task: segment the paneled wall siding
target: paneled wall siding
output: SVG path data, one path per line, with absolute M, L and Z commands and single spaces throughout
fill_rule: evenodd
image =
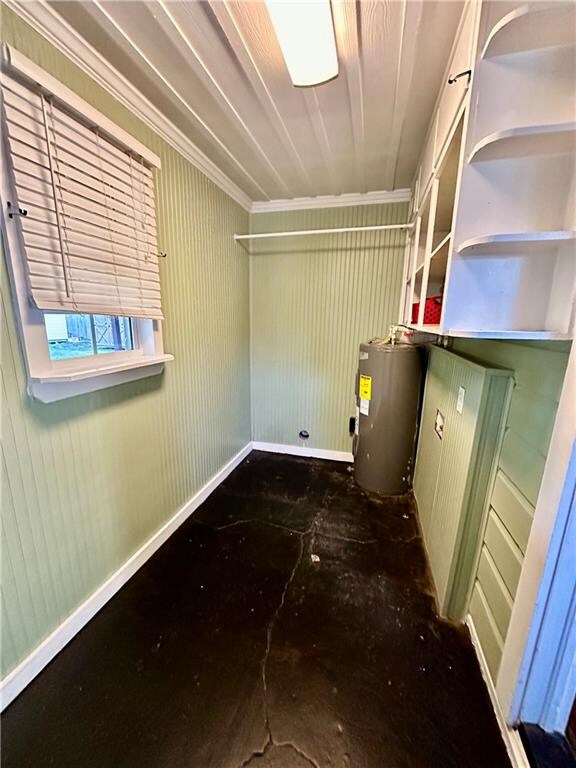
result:
M 300 429 L 310 432 L 308 446 L 339 451 L 351 451 L 351 440 L 348 433 L 348 420 L 355 412 L 354 386 L 359 343 L 378 335 L 386 335 L 391 324 L 397 321 L 403 264 L 405 233 L 401 230 L 383 232 L 351 233 L 252 241 L 250 262 L 251 274 L 251 336 L 252 428 L 254 441 L 298 445 Z M 407 203 L 257 214 L 251 216 L 252 232 L 263 232 L 401 223 L 407 221 Z
M 492 676 L 496 679 L 507 631 L 546 458 L 571 344 L 562 342 L 543 343 L 463 340 L 455 340 L 455 350 L 478 360 L 484 364 L 512 369 L 515 380 L 495 482 L 491 494 L 489 515 L 480 548 L 480 558 L 469 610 L 474 621 Z
M 168 254 L 161 264 L 165 349 L 176 356 L 163 375 L 49 405 L 32 401 L 26 394 L 24 372 L 4 262 L 2 258 L 2 426 L 3 448 L 2 487 L 2 674 L 12 669 L 159 528 L 250 439 L 249 336 L 249 268 L 247 252 L 233 242 L 233 232 L 248 230 L 248 214 L 10 11 L 2 7 L 2 37 L 161 156 L 162 168 L 156 176 L 159 247 Z

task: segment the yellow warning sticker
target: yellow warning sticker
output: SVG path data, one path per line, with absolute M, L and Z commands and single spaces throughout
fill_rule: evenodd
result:
M 359 394 L 361 399 L 369 401 L 371 400 L 372 382 L 372 377 L 364 375 L 360 375 L 359 390 Z

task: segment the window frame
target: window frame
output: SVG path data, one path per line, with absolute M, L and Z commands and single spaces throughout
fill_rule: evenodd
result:
M 43 310 L 36 309 L 29 300 L 23 243 L 16 218 L 9 218 L 7 203 L 15 199 L 8 173 L 3 172 L 0 189 L 1 223 L 5 255 L 9 273 L 11 294 L 27 375 L 27 391 L 30 396 L 43 402 L 51 402 L 161 373 L 166 362 L 172 360 L 173 356 L 164 352 L 161 321 L 154 319 L 131 318 L 134 337 L 134 349 L 61 360 L 51 360 Z M 160 168 L 159 158 L 54 78 L 13 49 L 4 49 L 2 65 L 11 67 L 52 94 L 83 118 L 93 122 L 117 141 L 121 141 L 127 148 L 141 155 L 154 167 Z M 3 134 L 1 151 L 4 170 L 9 167 L 9 149 L 7 138 Z

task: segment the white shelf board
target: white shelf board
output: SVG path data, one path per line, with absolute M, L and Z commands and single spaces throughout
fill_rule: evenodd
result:
M 569 340 L 573 337 L 569 334 L 552 331 L 514 330 L 487 330 L 465 329 L 450 329 L 444 328 L 440 325 L 421 325 L 409 323 L 406 326 L 415 331 L 439 335 L 463 338 L 490 339 L 533 340 Z
M 499 56 L 520 53 L 526 53 L 547 48 L 574 45 L 574 30 L 576 22 L 576 8 L 572 2 L 549 2 L 536 6 L 528 4 L 515 9 L 503 17 L 493 28 L 489 34 L 481 55 L 482 60 Z
M 525 126 L 500 130 L 489 135 L 479 140 L 470 153 L 467 162 L 471 162 L 553 154 L 576 152 L 576 121 L 568 122 Z
M 125 360 L 120 363 L 111 363 L 107 365 L 96 366 L 91 368 L 78 370 L 74 368 L 67 368 L 63 366 L 47 371 L 45 375 L 29 377 L 32 382 L 41 383 L 64 382 L 75 382 L 90 378 L 117 373 L 129 370 L 158 366 L 174 360 L 174 356 L 170 354 L 162 354 L 160 355 L 142 355 L 134 359 Z
M 568 340 L 572 338 L 570 334 L 560 333 L 553 331 L 515 330 L 485 330 L 463 329 L 443 329 L 441 333 L 448 336 L 457 337 L 485 339 L 542 340 Z
M 541 231 L 487 235 L 468 239 L 462 242 L 457 249 L 458 253 L 462 256 L 472 256 L 493 255 L 498 253 L 527 255 L 540 253 L 551 250 L 555 245 L 572 242 L 576 242 L 576 231 L 570 230 L 553 230 L 551 231 Z
M 406 326 L 415 331 L 427 333 L 435 335 L 440 335 L 443 333 L 440 325 L 421 325 L 410 323 Z

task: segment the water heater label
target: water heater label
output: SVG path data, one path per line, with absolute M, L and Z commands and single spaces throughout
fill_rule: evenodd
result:
M 359 392 L 360 398 L 367 401 L 371 401 L 372 381 L 372 377 L 364 375 L 360 375 L 359 388 Z
M 369 354 L 367 352 L 361 351 L 359 355 L 359 358 L 362 362 L 362 360 L 366 360 L 369 358 Z
M 367 416 L 369 415 L 369 409 L 370 401 L 366 399 L 361 398 L 360 401 L 360 414 Z

